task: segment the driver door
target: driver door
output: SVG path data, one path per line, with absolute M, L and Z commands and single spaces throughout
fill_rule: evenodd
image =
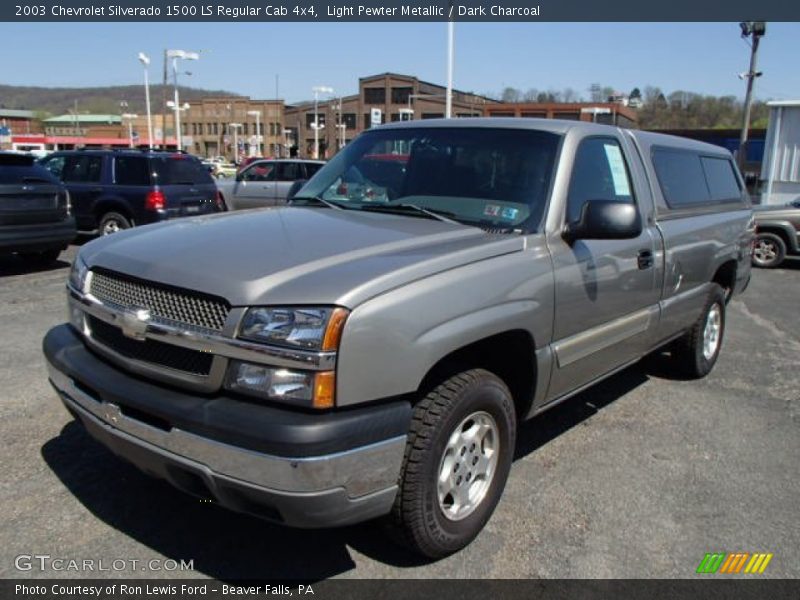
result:
M 272 161 L 259 161 L 251 164 L 239 174 L 233 190 L 234 204 L 237 209 L 247 209 L 274 205 L 276 178 L 276 164 Z
M 608 240 L 581 239 L 569 242 L 560 235 L 552 236 L 549 242 L 555 273 L 554 365 L 548 397 L 553 400 L 640 356 L 647 346 L 648 334 L 658 316 L 657 304 L 661 294 L 656 275 L 657 242 L 660 238 L 650 218 L 648 207 L 642 208 L 647 191 L 635 189 L 621 139 L 613 136 L 586 137 L 578 143 L 567 196 L 564 223 L 578 220 L 585 201 L 608 200 L 628 202 L 638 205 L 643 226 L 641 233 L 634 239 Z

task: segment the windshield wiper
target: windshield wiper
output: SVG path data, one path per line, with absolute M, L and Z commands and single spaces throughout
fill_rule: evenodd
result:
M 22 178 L 22 183 L 53 183 L 52 181 L 42 177 L 31 176 L 27 176 Z
M 289 204 L 292 205 L 297 201 L 310 201 L 335 209 L 340 210 L 348 208 L 338 203 L 332 201 L 326 200 L 319 196 L 295 196 L 290 200 Z
M 362 205 L 359 209 L 369 211 L 395 213 L 400 214 L 411 214 L 425 218 L 425 217 L 445 222 L 457 222 L 453 219 L 458 216 L 451 212 L 434 209 L 424 208 L 414 204 L 406 203 L 399 203 L 397 204 L 376 204 Z

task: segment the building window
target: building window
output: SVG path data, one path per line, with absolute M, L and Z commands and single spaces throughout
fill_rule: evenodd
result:
M 344 113 L 342 116 L 342 120 L 348 130 L 356 129 L 357 125 L 356 113 Z
M 491 117 L 513 117 L 515 116 L 513 111 L 493 111 L 488 115 Z
M 391 98 L 393 104 L 407 104 L 413 91 L 413 87 L 393 87 L 391 91 Z
M 315 121 L 315 117 L 314 113 L 306 113 L 306 128 L 310 128 Z M 321 126 L 325 124 L 325 113 L 318 113 L 318 122 Z
M 445 114 L 441 113 L 422 113 L 421 118 L 424 119 L 432 119 L 443 118 Z
M 546 111 L 521 111 L 521 117 L 526 118 L 546 118 L 547 116 Z
M 385 104 L 386 100 L 386 89 L 382 87 L 380 88 L 364 88 L 364 99 L 365 103 L 370 104 Z

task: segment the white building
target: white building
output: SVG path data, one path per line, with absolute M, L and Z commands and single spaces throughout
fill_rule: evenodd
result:
M 760 178 L 761 204 L 781 205 L 800 198 L 800 100 L 793 101 L 773 101 L 768 103 L 770 114 Z

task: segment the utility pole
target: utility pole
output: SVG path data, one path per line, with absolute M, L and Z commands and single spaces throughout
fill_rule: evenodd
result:
M 162 93 L 162 122 L 161 133 L 162 131 L 161 140 L 162 150 L 166 150 L 166 136 L 167 114 L 167 86 L 168 70 L 167 51 L 165 48 L 163 58 L 163 70 Z
M 749 71 L 739 76 L 747 80 L 746 94 L 744 104 L 744 111 L 742 127 L 738 152 L 738 163 L 740 168 L 743 172 L 746 161 L 746 153 L 749 129 L 754 79 L 761 76 L 761 72 L 756 71 L 757 58 L 757 54 L 760 38 L 765 35 L 766 22 L 739 22 L 742 33 L 742 38 L 751 37 L 752 41 Z

